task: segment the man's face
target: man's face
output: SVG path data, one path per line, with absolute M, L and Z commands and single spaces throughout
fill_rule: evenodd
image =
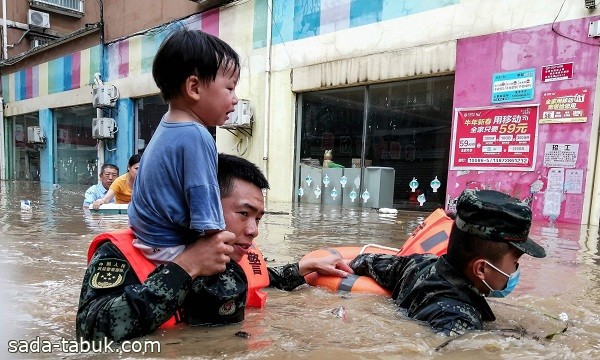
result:
M 100 174 L 99 178 L 102 184 L 105 189 L 109 189 L 110 186 L 117 177 L 118 177 L 118 173 L 116 169 L 112 168 L 105 168 L 103 172 Z
M 509 275 L 516 271 L 518 267 L 518 262 L 521 256 L 522 256 L 522 252 L 511 246 L 509 252 L 504 255 L 501 259 L 493 264 L 495 266 L 499 269 L 505 273 Z M 494 289 L 499 290 L 504 289 L 507 283 L 508 279 L 507 277 L 492 267 L 487 265 L 485 268 L 485 281 Z
M 258 234 L 258 228 L 260 220 L 264 214 L 264 198 L 261 189 L 251 183 L 237 179 L 233 183 L 233 188 L 229 196 L 221 200 L 222 204 L 226 230 L 235 234 L 234 252 L 230 256 L 231 260 L 238 262 L 247 252 L 253 240 Z

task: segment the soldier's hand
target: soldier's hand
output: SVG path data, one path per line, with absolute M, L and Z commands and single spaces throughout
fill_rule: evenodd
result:
M 230 260 L 229 256 L 233 251 L 233 247 L 228 244 L 235 240 L 235 235 L 227 231 L 222 231 L 200 238 L 190 245 L 179 255 L 172 261 L 183 268 L 193 279 L 199 276 L 208 276 L 220 273 L 226 270 L 226 265 Z
M 328 275 L 341 277 L 345 277 L 349 274 L 354 274 L 353 270 L 348 265 L 339 255 L 329 255 L 324 257 L 316 258 L 301 259 L 299 263 L 299 272 L 302 276 L 315 271 L 322 275 Z

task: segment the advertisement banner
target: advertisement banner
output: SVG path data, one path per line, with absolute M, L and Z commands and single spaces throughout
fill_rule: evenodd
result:
M 589 88 L 576 88 L 553 91 L 542 92 L 542 101 L 540 105 L 540 110 L 541 118 L 539 124 L 558 123 L 582 123 L 587 122 L 587 117 L 589 106 Z
M 497 103 L 521 101 L 526 101 L 534 99 L 535 68 L 530 69 L 526 69 L 493 74 L 492 99 L 492 103 Z
M 525 106 L 513 106 L 498 108 L 486 108 L 456 109 L 453 127 L 453 134 L 451 154 L 451 170 L 503 170 L 532 171 L 535 166 L 536 144 L 538 116 L 538 105 L 527 105 Z
M 568 63 L 550 65 L 542 66 L 541 77 L 542 82 L 550 82 L 555 81 L 573 79 L 573 62 Z

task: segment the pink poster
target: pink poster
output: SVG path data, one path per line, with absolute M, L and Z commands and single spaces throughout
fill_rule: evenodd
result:
M 535 163 L 537 124 L 537 117 L 538 109 L 537 105 L 526 105 L 495 108 L 456 109 L 451 156 L 451 170 L 493 170 L 491 169 L 529 171 L 534 169 Z

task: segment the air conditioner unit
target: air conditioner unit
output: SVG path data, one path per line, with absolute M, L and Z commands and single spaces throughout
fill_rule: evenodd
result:
M 596 8 L 596 0 L 584 0 L 584 4 L 586 8 L 592 10 Z
M 41 11 L 33 10 L 29 9 L 28 14 L 28 23 L 32 28 L 45 29 L 50 28 L 50 18 L 49 14 Z
M 235 111 L 228 115 L 228 120 L 224 123 L 223 127 L 251 126 L 252 118 L 252 112 L 250 106 L 249 100 L 240 99 L 235 107 Z
M 99 118 L 93 118 L 92 123 L 92 137 L 95 139 L 113 139 L 116 132 L 116 121 L 112 118 L 108 118 L 103 117 Z
M 27 142 L 30 143 L 38 144 L 40 143 L 44 143 L 45 137 L 41 130 L 40 126 L 28 126 L 27 129 Z
M 101 85 L 94 86 L 92 91 L 93 99 L 92 103 L 95 108 L 101 108 L 112 107 L 116 106 L 116 102 L 119 96 L 119 93 L 116 87 L 112 85 L 101 84 Z

